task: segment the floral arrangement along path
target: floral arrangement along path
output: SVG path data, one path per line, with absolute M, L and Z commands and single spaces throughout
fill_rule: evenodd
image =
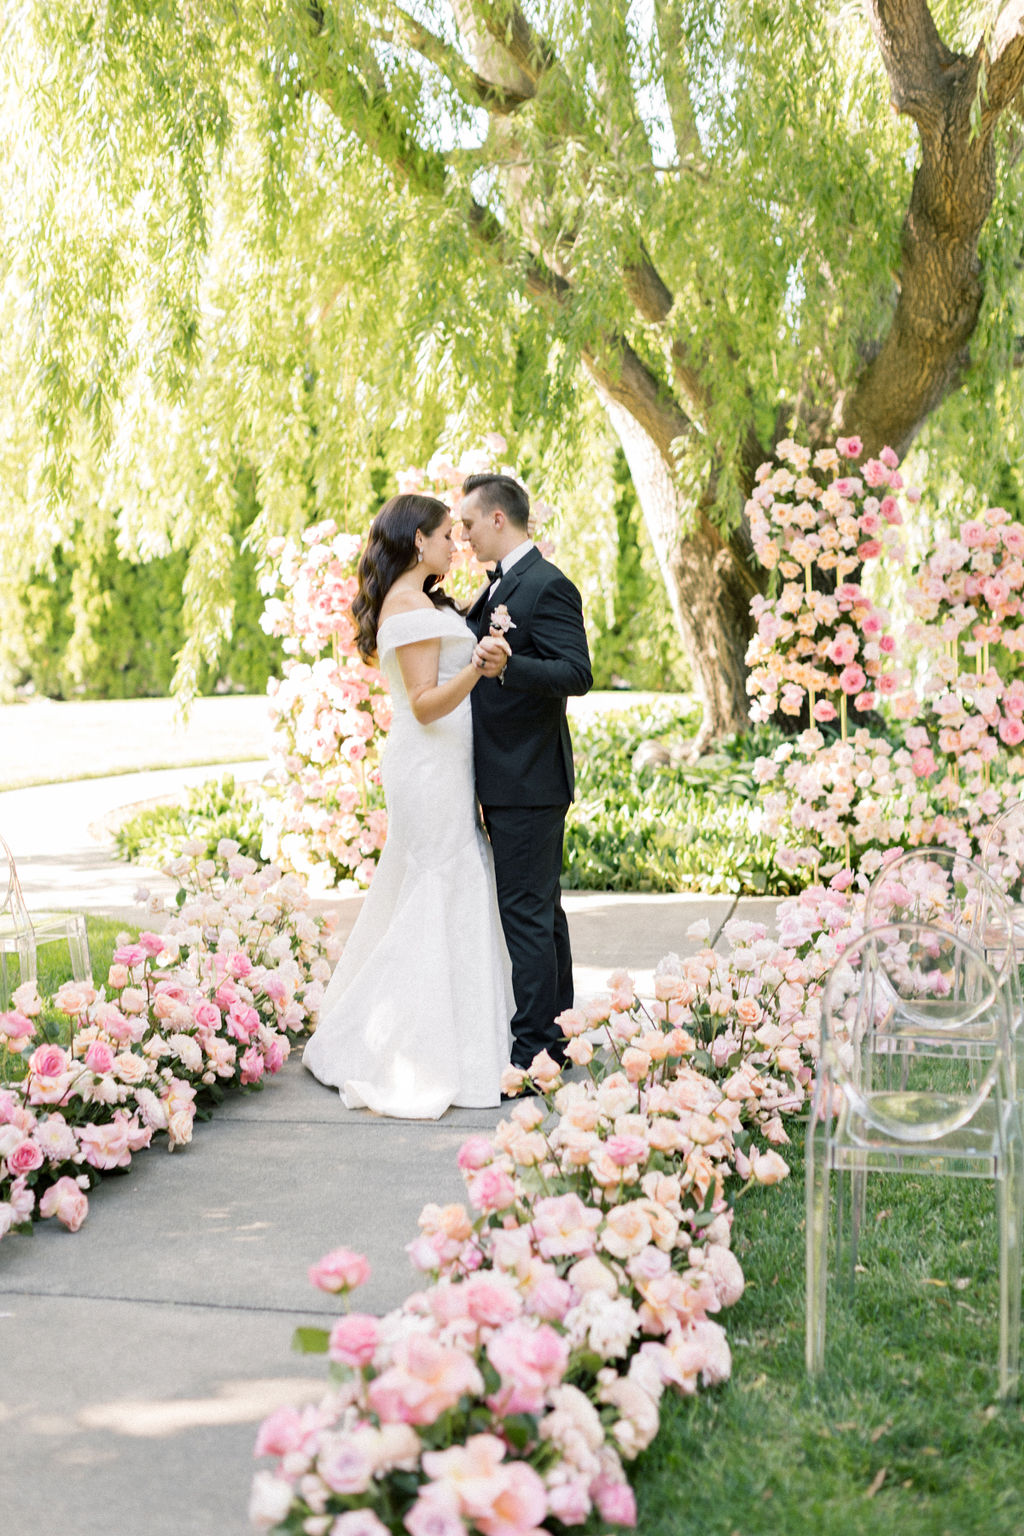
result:
M 0 1355 L 10 1497 L 21 1529 L 64 1529 L 88 1536 L 139 1523 L 156 1536 L 213 1529 L 235 1536 L 244 1533 L 256 1423 L 280 1403 L 308 1401 L 322 1389 L 320 1365 L 290 1352 L 291 1329 L 317 1316 L 318 1297 L 306 1287 L 306 1270 L 341 1234 L 368 1254 L 374 1273 L 359 1304 L 381 1313 L 401 1303 L 415 1282 L 404 1251 L 425 1201 L 463 1198 L 456 1150 L 470 1134 L 493 1130 L 498 1112 L 461 1111 L 434 1125 L 383 1122 L 346 1111 L 301 1069 L 296 1056 L 260 1094 L 229 1097 L 185 1150 L 139 1155 L 128 1178 L 114 1175 L 90 1193 L 89 1219 L 73 1237 L 51 1220 L 0 1244 Z M 692 899 L 644 901 L 604 897 L 592 912 L 570 916 L 580 956 L 611 965 L 687 947 L 682 936 L 695 914 Z M 41 1480 L 31 1469 L 43 1451 L 56 1477 Z M 327 1325 L 337 1310 L 325 1294 L 318 1304 Z

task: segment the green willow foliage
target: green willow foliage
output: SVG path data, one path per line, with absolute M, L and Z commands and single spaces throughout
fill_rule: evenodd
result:
M 675 346 L 692 361 L 701 387 L 686 405 L 698 428 L 681 442 L 676 476 L 695 502 L 711 481 L 719 520 L 739 517 L 742 445 L 753 432 L 766 451 L 798 412 L 827 420 L 887 322 L 917 147 L 912 125 L 891 113 L 883 69 L 860 7 L 809 0 L 536 0 L 524 7 L 559 59 L 522 112 L 489 114 L 478 105 L 465 42 L 486 0 L 261 4 L 253 0 L 9 0 L 2 32 L 0 207 L 0 475 L 4 489 L 0 672 L 25 615 L 17 596 L 28 579 L 52 580 L 57 550 L 113 545 L 127 562 L 181 558 L 181 643 L 173 683 L 188 693 L 214 674 L 237 613 L 239 545 L 256 561 L 270 536 L 327 515 L 361 528 L 394 471 L 488 428 L 503 430 L 537 489 L 562 508 L 559 557 L 607 611 L 614 591 L 615 489 L 610 439 L 580 366 L 584 355 L 603 362 L 620 337 L 669 389 Z M 997 201 L 982 238 L 986 301 L 969 373 L 922 440 L 937 479 L 954 459 L 963 478 L 983 483 L 1021 460 L 1021 372 L 1008 365 L 1024 324 L 1020 256 L 1024 169 L 1012 124 L 1000 131 Z M 625 277 L 647 251 L 676 298 L 668 325 L 640 319 Z M 994 7 L 946 2 L 932 8 L 950 46 L 972 44 Z M 572 276 L 563 303 L 536 291 L 533 248 Z M 241 515 L 238 485 L 253 483 L 255 515 Z

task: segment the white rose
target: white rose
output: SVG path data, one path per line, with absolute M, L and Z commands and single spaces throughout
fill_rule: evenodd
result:
M 265 1470 L 260 1470 L 254 1476 L 248 1512 L 250 1521 L 256 1529 L 268 1531 L 285 1519 L 292 1505 L 293 1491 L 291 1484 Z

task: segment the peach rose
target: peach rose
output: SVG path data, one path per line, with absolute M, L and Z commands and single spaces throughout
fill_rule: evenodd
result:
M 59 1179 L 44 1192 L 39 1205 L 40 1216 L 45 1219 L 54 1216 L 71 1232 L 78 1231 L 88 1212 L 88 1198 L 73 1178 L 66 1176 Z

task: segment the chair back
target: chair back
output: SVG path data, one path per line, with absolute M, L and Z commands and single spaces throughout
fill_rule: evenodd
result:
M 983 839 L 979 861 L 1004 893 L 1013 911 L 1019 945 L 1024 936 L 1024 801 L 1017 801 L 1010 805 L 991 823 Z
M 3 900 L 0 906 L 0 916 L 9 919 L 16 934 L 24 934 L 30 938 L 33 933 L 33 925 L 21 889 L 14 857 L 4 838 L 0 835 L 0 889 L 3 893 Z
M 876 875 L 868 891 L 864 916 L 864 928 L 892 924 L 924 924 L 954 931 L 989 961 L 1008 993 L 1013 1029 L 1023 1013 L 1018 959 L 1024 950 L 1024 933 L 1016 926 L 1014 908 L 991 870 L 954 849 L 939 846 L 914 849 L 889 862 Z
M 932 924 L 896 923 L 867 929 L 844 953 L 830 975 L 822 999 L 818 1113 L 843 1106 L 882 1135 L 901 1142 L 933 1142 L 965 1126 L 993 1093 L 1000 1104 L 1012 1100 L 1009 1046 L 1010 1013 L 1006 989 L 990 963 L 958 933 Z M 894 1081 L 893 1058 L 899 1061 L 900 1073 Z

